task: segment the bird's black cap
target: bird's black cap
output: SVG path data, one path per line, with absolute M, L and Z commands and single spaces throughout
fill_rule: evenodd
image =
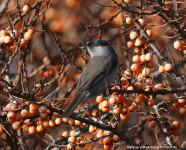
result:
M 95 40 L 94 40 L 88 43 L 87 46 L 91 48 L 94 47 L 102 46 L 106 46 L 109 45 L 106 41 L 98 39 L 97 39 Z

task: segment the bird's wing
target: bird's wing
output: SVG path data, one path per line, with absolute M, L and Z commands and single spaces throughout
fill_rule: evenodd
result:
M 96 83 L 100 81 L 101 79 L 106 77 L 106 75 L 110 72 L 117 66 L 118 60 L 117 58 L 113 58 L 117 56 L 110 55 L 106 57 L 108 58 L 102 57 L 97 57 L 91 58 L 86 67 L 82 73 L 82 74 L 78 83 L 76 90 L 76 94 L 78 94 L 80 92 L 84 91 L 92 86 Z M 94 72 L 92 71 L 96 69 L 96 72 Z M 104 68 L 106 69 L 103 69 Z

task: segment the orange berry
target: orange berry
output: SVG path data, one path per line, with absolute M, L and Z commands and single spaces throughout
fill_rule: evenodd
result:
M 101 96 L 97 96 L 96 99 L 96 100 L 98 103 L 102 103 L 104 100 L 105 99 Z
M 139 36 L 137 31 L 132 31 L 131 30 L 130 35 L 131 40 L 134 40 Z
M 39 125 L 38 124 L 36 128 L 37 132 L 43 132 L 44 130 L 43 126 L 40 124 Z
M 48 128 L 49 126 L 49 122 L 48 121 L 44 121 L 43 120 L 42 125 L 44 128 Z
M 149 68 L 145 68 L 142 70 L 142 74 L 145 76 L 150 76 L 151 72 Z
M 108 145 L 112 144 L 111 138 L 109 136 L 104 138 L 103 143 L 104 145 Z
M 146 61 L 151 61 L 153 58 L 153 54 L 151 53 L 147 53 L 145 56 Z
M 28 130 L 29 133 L 31 134 L 35 134 L 36 132 L 36 127 L 34 126 L 30 126 Z
M 56 125 L 54 121 L 55 120 L 49 120 L 49 125 L 50 127 L 54 127 Z
M 124 0 L 125 3 L 130 3 L 132 1 L 130 0 Z
M 24 37 L 26 41 L 27 39 L 27 41 L 32 39 L 33 36 L 31 36 L 33 35 L 28 32 L 25 32 Z
M 113 107 L 113 111 L 116 115 L 117 114 L 121 113 L 121 107 L 119 106 L 115 106 Z
M 141 26 L 143 26 L 144 28 L 145 24 L 145 20 L 141 18 L 137 20 L 140 22 Z
M 146 33 L 149 34 L 147 35 L 151 37 L 153 34 L 152 30 L 148 29 L 147 28 Z
M 75 120 L 75 124 L 80 126 L 81 124 L 82 126 L 82 122 L 78 120 Z
M 35 28 L 33 27 L 28 27 L 27 32 L 32 35 L 33 34 L 35 33 Z
M 141 47 L 134 47 L 134 52 L 136 53 L 140 53 L 142 51 Z
M 135 104 L 132 103 L 132 105 L 128 107 L 128 110 L 131 112 L 135 111 L 136 107 L 135 109 Z
M 94 109 L 92 112 L 92 116 L 96 117 L 97 116 L 99 115 L 99 111 Z
M 75 120 L 70 118 L 68 123 L 70 124 L 68 125 L 74 125 L 75 124 Z
M 126 99 L 124 102 L 124 104 L 126 107 L 130 107 L 132 105 L 132 101 L 130 99 Z
M 180 108 L 179 112 L 180 110 L 180 114 L 186 114 L 186 108 Z
M 69 142 L 73 144 L 77 143 L 76 142 L 76 137 L 72 136 L 71 135 L 68 139 L 68 143 Z
M 147 115 L 146 118 L 146 119 L 148 122 L 152 121 L 152 117 Z
M 40 117 L 43 119 L 47 119 L 48 118 L 48 114 L 46 112 L 44 113 L 40 113 Z
M 6 36 L 4 37 L 4 41 L 6 44 L 10 44 L 12 42 L 12 38 L 10 36 Z
M 120 118 L 124 121 L 128 121 L 130 119 L 130 115 L 128 114 L 125 115 L 121 114 L 120 113 Z
M 140 59 L 141 63 L 145 63 L 146 61 L 146 55 L 142 54 L 140 57 Z
M 148 103 L 149 106 L 151 106 L 155 105 L 155 99 L 151 98 L 149 98 Z
M 126 18 L 126 23 L 129 24 L 133 24 L 133 22 L 131 18 L 129 17 Z
M 134 103 L 139 104 L 137 105 L 141 104 L 142 100 L 142 98 L 138 96 L 137 95 L 135 99 L 134 97 Z
M 102 107 L 109 107 L 109 102 L 106 100 L 105 99 L 102 103 Z
M 47 111 L 47 107 L 44 105 L 43 105 L 39 107 L 39 111 L 42 113 L 48 112 Z
M 62 122 L 62 118 L 57 118 L 56 117 L 55 122 L 56 125 L 60 125 Z
M 151 128 L 155 128 L 156 126 L 156 122 L 155 121 L 151 121 L 149 124 L 150 129 Z
M 155 86 L 154 84 L 154 89 L 155 91 L 162 90 L 163 89 L 163 85 L 161 84 L 156 84 Z
M 21 112 L 21 116 L 24 118 L 29 116 L 29 111 L 27 109 L 23 109 Z
M 93 133 L 96 132 L 97 128 L 97 127 L 90 125 L 89 128 L 89 132 Z
M 174 42 L 174 45 L 173 45 L 175 49 L 178 49 L 182 47 L 182 42 L 179 40 L 178 40 Z
M 172 64 L 168 63 L 167 63 L 164 68 L 166 72 L 167 71 L 172 71 L 173 67 Z
M 136 89 L 137 90 L 142 90 L 143 86 L 143 83 L 139 82 L 136 82 L 134 85 L 134 86 Z
M 134 46 L 134 45 L 133 41 L 128 41 L 127 44 L 128 47 L 130 48 Z
M 134 72 L 138 70 L 138 64 L 135 64 L 135 63 L 131 65 L 131 70 Z
M 0 134 L 3 133 L 3 129 L 1 125 L 0 128 Z
M 27 4 L 23 6 L 23 12 L 28 13 L 30 10 L 30 6 Z
M 180 122 L 178 121 L 173 121 L 172 124 L 174 127 L 179 128 L 180 128 Z
M 110 104 L 117 104 L 117 98 L 116 100 L 115 96 L 111 97 L 109 100 Z
M 138 64 L 141 63 L 140 55 L 134 55 L 132 59 L 134 63 Z

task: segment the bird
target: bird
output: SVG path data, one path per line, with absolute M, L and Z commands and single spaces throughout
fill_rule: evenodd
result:
M 82 72 L 79 80 L 76 87 L 76 91 L 73 99 L 67 107 L 63 113 L 62 116 L 64 118 L 70 117 L 72 113 L 80 103 L 89 98 L 93 98 L 103 93 L 106 89 L 106 81 L 109 84 L 113 83 L 117 75 L 119 68 L 119 62 L 118 57 L 115 50 L 114 49 L 109 43 L 104 40 L 98 39 L 97 39 L 90 42 L 86 45 L 82 47 L 83 49 L 87 50 L 90 55 L 90 59 L 85 68 Z

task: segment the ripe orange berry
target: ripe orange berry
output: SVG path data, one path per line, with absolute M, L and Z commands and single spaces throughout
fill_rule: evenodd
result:
M 117 104 L 117 100 L 115 96 L 111 97 L 109 100 L 110 104 Z
M 135 104 L 132 103 L 132 105 L 128 107 L 128 110 L 131 112 L 135 111 L 136 107 L 135 109 Z
M 181 107 L 179 111 L 180 111 L 180 114 L 186 114 L 186 108 L 182 107 Z
M 124 121 L 128 121 L 130 118 L 130 114 L 125 114 L 127 115 L 120 114 L 120 118 Z
M 40 117 L 43 119 L 47 119 L 48 117 L 48 113 L 44 112 L 46 113 L 40 113 Z
M 146 61 L 151 61 L 153 58 L 153 54 L 151 53 L 147 53 L 145 57 Z
M 116 115 L 117 114 L 121 113 L 121 107 L 119 106 L 115 106 L 113 107 L 113 111 Z
M 92 133 L 96 132 L 97 128 L 97 127 L 90 125 L 89 128 L 89 132 Z
M 132 101 L 130 99 L 126 99 L 124 102 L 124 104 L 126 107 L 130 107 L 132 105 Z
M 134 40 L 139 36 L 137 31 L 132 31 L 131 30 L 130 35 L 131 40 Z
M 130 0 L 124 0 L 125 3 L 130 3 L 132 1 Z
M 154 84 L 154 89 L 155 91 L 162 90 L 163 89 L 163 85 L 161 84 L 156 84 L 155 86 Z
M 31 134 L 35 134 L 36 132 L 36 127 L 34 126 L 30 126 L 28 130 L 29 133 Z
M 139 82 L 136 82 L 134 85 L 137 91 L 138 90 L 142 90 L 143 86 L 143 83 Z
M 31 36 L 33 35 L 28 32 L 25 32 L 24 37 L 26 41 L 27 39 L 27 41 L 32 39 L 33 36 Z
M 56 118 L 55 121 L 56 125 L 60 125 L 62 122 L 62 118 Z
M 21 38 L 20 47 L 22 47 L 26 45 L 27 41 L 23 38 Z
M 131 70 L 134 72 L 138 70 L 138 64 L 135 64 L 135 63 L 131 65 Z
M 180 128 L 180 122 L 178 121 L 173 121 L 172 124 L 174 127 L 179 128 Z
M 29 116 L 29 111 L 27 109 L 23 109 L 21 112 L 21 116 L 24 118 Z
M 82 126 L 82 122 L 78 120 L 75 120 L 75 124 L 80 126 L 81 124 Z
M 152 61 L 148 61 L 147 64 L 147 68 L 153 68 L 154 64 Z
M 43 132 L 44 130 L 43 126 L 40 124 L 39 125 L 38 124 L 36 128 L 37 132 Z
M 74 148 L 73 144 L 69 143 L 68 145 L 67 143 L 67 148 L 68 150 L 72 150 Z
M 101 96 L 97 96 L 96 99 L 96 100 L 98 103 L 102 103 L 104 100 L 105 99 Z
M 153 34 L 152 30 L 148 29 L 147 28 L 146 33 L 149 34 L 147 35 L 151 37 Z
M 35 28 L 33 27 L 28 27 L 27 32 L 31 34 L 31 35 L 35 33 Z
M 44 121 L 43 120 L 42 125 L 44 128 L 48 128 L 49 126 L 49 122 L 48 121 Z
M 55 120 L 49 120 L 49 125 L 50 127 L 54 127 L 56 125 L 54 121 Z
M 12 43 L 12 38 L 10 36 L 6 36 L 4 37 L 4 41 L 7 45 L 8 44 Z
M 134 63 L 138 64 L 141 63 L 140 55 L 134 55 L 132 59 Z
M 134 45 L 133 41 L 128 41 L 127 44 L 128 47 L 130 48 L 134 46 Z
M 142 54 L 140 57 L 140 59 L 141 63 L 145 63 L 146 61 L 146 55 Z
M 143 26 L 143 28 L 146 24 L 145 25 L 145 20 L 141 18 L 137 20 L 140 22 L 141 26 Z
M 14 110 L 18 109 L 18 107 L 17 103 L 11 103 L 9 107 L 10 110 Z
M 136 53 L 140 53 L 142 51 L 141 47 L 134 47 L 134 52 Z
M 167 63 L 164 68 L 165 68 L 165 71 L 172 71 L 173 67 L 172 64 L 168 63 Z
M 103 144 L 106 145 L 110 145 L 112 142 L 110 137 L 108 136 L 109 137 L 105 137 L 103 141 Z
M 131 18 L 129 17 L 126 18 L 126 23 L 129 24 L 133 24 L 133 22 Z
M 105 99 L 102 103 L 102 107 L 109 107 L 109 102 L 106 100 Z
M 155 128 L 156 126 L 156 122 L 155 121 L 151 121 L 149 124 L 150 129 L 151 128 Z
M 173 45 L 175 49 L 178 49 L 182 47 L 182 42 L 179 40 L 178 40 L 174 42 L 174 45 Z
M 149 106 L 151 106 L 155 105 L 155 99 L 151 98 L 149 98 L 148 103 Z
M 69 142 L 73 144 L 77 143 L 76 142 L 76 137 L 72 136 L 71 135 L 68 139 L 68 143 Z
M 0 41 L 2 44 L 6 42 L 4 40 L 6 36 L 7 35 L 1 35 L 0 37 Z
M 138 105 L 142 103 L 142 98 L 138 96 L 137 95 L 135 99 L 134 97 L 134 103 Z
M 44 105 L 43 105 L 39 107 L 39 110 L 41 113 L 45 113 L 47 111 L 47 107 Z
M 146 119 L 148 122 L 152 121 L 152 117 L 147 115 L 146 118 Z
M 0 128 L 0 134 L 3 133 L 3 129 L 1 125 Z
M 99 111 L 94 109 L 92 112 L 92 116 L 96 117 L 97 116 L 99 115 Z
M 149 68 L 145 68 L 142 70 L 142 74 L 145 76 L 150 76 L 151 72 Z
M 74 125 L 75 124 L 75 120 L 70 118 L 68 123 L 70 124 L 68 125 Z
M 23 12 L 24 12 L 28 13 L 30 10 L 30 6 L 27 4 L 23 6 Z

